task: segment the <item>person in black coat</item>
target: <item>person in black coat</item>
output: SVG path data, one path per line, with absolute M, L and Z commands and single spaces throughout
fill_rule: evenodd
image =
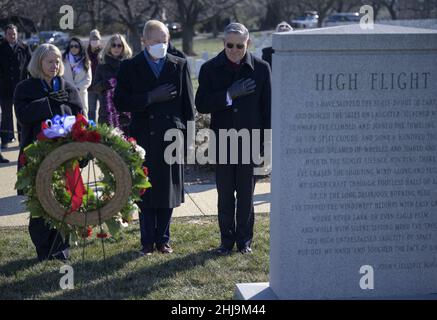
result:
M 237 23 L 231 23 L 225 29 L 225 49 L 214 58 L 202 65 L 199 76 L 199 86 L 196 96 L 195 104 L 199 113 L 211 113 L 211 128 L 215 133 L 218 147 L 217 151 L 216 180 L 218 196 L 218 218 L 221 235 L 221 244 L 216 252 L 220 254 L 230 254 L 235 244 L 241 253 L 250 253 L 253 234 L 254 218 L 253 195 L 255 184 L 254 168 L 257 163 L 250 156 L 250 161 L 244 161 L 244 157 L 248 155 L 240 142 L 238 150 L 238 159 L 234 165 L 231 161 L 228 147 L 226 162 L 221 161 L 221 145 L 225 145 L 228 141 L 221 141 L 219 134 L 220 129 L 235 129 L 239 131 L 243 129 L 271 129 L 271 88 L 270 69 L 268 64 L 252 55 L 247 49 L 250 43 L 248 30 L 244 25 Z M 236 191 L 236 200 L 234 195 Z
M 0 102 L 2 114 L 1 119 L 0 133 L 1 143 L 1 148 L 4 149 L 8 148 L 8 143 L 12 142 L 14 138 L 14 133 L 13 114 L 12 110 L 13 106 L 13 96 L 16 85 L 21 81 L 28 78 L 27 67 L 31 58 L 31 52 L 28 46 L 17 39 L 17 27 L 11 24 L 6 26 L 5 31 L 5 39 L 0 45 Z M 17 131 L 21 131 L 19 127 Z
M 99 110 L 98 123 L 105 123 L 114 127 L 118 127 L 127 135 L 129 135 L 130 113 L 123 112 L 119 112 L 115 109 L 115 105 L 113 101 L 114 89 L 116 85 L 116 76 L 120 67 L 121 61 L 132 57 L 132 52 L 124 37 L 119 34 L 115 34 L 110 38 L 105 47 L 103 53 L 102 63 L 98 65 L 93 81 L 92 88 L 99 96 L 99 100 L 101 103 Z
M 271 46 L 262 49 L 262 59 L 267 62 L 269 63 L 270 67 L 272 67 L 272 56 L 274 52 L 274 50 Z M 293 29 L 289 24 L 284 21 L 280 23 L 279 23 L 276 28 L 276 32 L 285 32 L 292 31 Z
M 61 77 L 63 70 L 62 58 L 61 53 L 58 48 L 50 44 L 44 44 L 37 48 L 33 55 L 28 68 L 32 77 L 19 83 L 16 88 L 14 96 L 14 104 L 16 116 L 22 128 L 22 138 L 20 144 L 20 156 L 23 152 L 23 149 L 36 140 L 38 134 L 41 130 L 41 124 L 45 119 L 50 119 L 55 115 L 72 114 L 76 115 L 82 111 L 82 104 L 76 88 Z M 29 232 L 32 240 L 36 248 L 38 258 L 40 261 L 48 259 L 59 259 L 64 260 L 68 258 L 68 250 L 69 246 L 68 239 L 64 241 L 55 229 L 51 229 L 45 222 L 43 218 L 35 218 L 31 217 L 29 223 Z M 24 164 L 19 159 L 19 168 Z
M 168 129 L 177 129 L 184 130 L 187 126 L 187 122 L 194 119 L 193 97 L 191 80 L 186 60 L 169 54 L 166 50 L 169 37 L 168 29 L 164 24 L 156 20 L 150 20 L 144 26 L 143 37 L 145 44 L 145 50 L 131 59 L 122 62 L 118 75 L 114 98 L 117 109 L 122 112 L 131 112 L 131 121 L 130 130 L 131 134 L 146 151 L 146 159 L 145 164 L 149 170 L 149 175 L 152 186 L 143 196 L 139 205 L 141 210 L 140 217 L 141 242 L 142 246 L 141 254 L 150 255 L 154 250 L 154 244 L 160 253 L 171 253 L 169 228 L 173 208 L 177 207 L 184 201 L 183 164 L 179 163 L 170 164 L 164 158 L 164 151 L 172 142 L 164 142 L 164 135 Z
M 186 59 L 186 56 L 182 51 L 178 50 L 169 40 L 167 52 L 175 56 Z

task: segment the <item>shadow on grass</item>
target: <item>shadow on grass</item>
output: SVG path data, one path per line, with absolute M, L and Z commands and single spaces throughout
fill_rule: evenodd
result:
M 188 270 L 204 264 L 210 259 L 218 258 L 213 252 L 209 251 L 198 252 L 179 257 L 175 255 L 169 256 L 170 260 L 162 262 L 143 261 L 149 257 L 138 258 L 138 253 L 134 251 L 128 251 L 106 258 L 106 265 L 102 259 L 90 261 L 78 261 L 73 263 L 75 288 L 71 290 L 60 291 L 59 281 L 64 274 L 59 273 L 59 269 L 64 263 L 49 262 L 46 272 L 43 265 L 40 270 L 31 271 L 38 274 L 24 279 L 0 285 L 0 299 L 37 299 L 41 298 L 68 299 L 125 299 L 145 297 L 154 290 L 159 283 L 175 276 L 180 272 L 184 272 Z M 7 276 L 12 276 L 18 272 L 33 267 L 37 267 L 37 260 L 22 259 L 0 266 L 0 272 Z M 138 268 L 120 271 L 127 264 L 134 260 L 138 260 Z M 144 266 L 144 262 L 153 264 Z
M 211 251 L 202 251 L 179 257 L 172 256 L 170 260 L 148 266 L 143 266 L 120 277 L 110 279 L 94 284 L 87 284 L 88 280 L 84 278 L 83 283 L 85 284 L 84 288 L 65 291 L 55 298 L 64 299 L 121 299 L 146 298 L 159 284 L 166 280 L 176 276 L 181 272 L 185 272 L 198 266 L 204 265 L 208 260 L 217 258 L 217 255 Z M 139 259 L 148 259 L 146 256 Z
M 13 261 L 1 267 L 1 271 L 6 275 L 12 276 L 21 270 L 23 271 L 30 267 L 35 267 L 42 270 L 31 271 L 38 274 L 24 279 L 0 285 L 0 299 L 21 299 L 38 298 L 40 295 L 58 291 L 60 290 L 59 281 L 64 274 L 59 273 L 59 268 L 65 264 L 59 261 L 45 261 L 38 265 L 36 260 L 27 260 L 23 259 L 21 260 Z M 116 255 L 105 258 L 107 267 L 103 264 L 102 260 L 94 261 L 79 261 L 75 262 L 71 265 L 75 272 L 75 281 L 81 283 L 86 283 L 101 278 L 108 270 L 111 275 L 130 261 L 135 259 L 138 255 L 133 251 L 129 251 Z
M 39 262 L 37 258 L 33 258 L 29 259 L 22 258 L 22 259 L 10 261 L 4 265 L 0 265 L 0 275 L 2 275 L 8 277 L 12 276 L 31 267 L 35 266 Z

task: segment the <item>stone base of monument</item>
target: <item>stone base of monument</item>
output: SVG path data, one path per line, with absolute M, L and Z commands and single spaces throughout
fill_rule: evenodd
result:
M 234 300 L 279 300 L 278 296 L 274 292 L 270 286 L 270 282 L 261 282 L 259 283 L 240 283 L 236 285 L 236 290 L 234 296 Z M 346 300 L 437 300 L 437 293 L 434 294 L 406 296 L 397 296 L 371 297 L 364 298 L 362 297 L 350 297 Z M 332 299 L 326 298 L 330 300 Z
M 236 285 L 236 291 L 234 297 L 237 300 L 278 300 L 278 298 L 273 291 L 270 286 L 269 282 L 262 282 L 260 283 L 240 283 Z

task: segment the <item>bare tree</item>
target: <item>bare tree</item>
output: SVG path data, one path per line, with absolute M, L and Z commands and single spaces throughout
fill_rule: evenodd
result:
M 195 55 L 193 48 L 193 39 L 195 35 L 195 28 L 197 24 L 204 22 L 215 16 L 218 12 L 229 9 L 235 5 L 238 0 L 175 0 L 173 1 L 169 0 L 164 3 L 169 12 L 182 24 L 182 48 L 186 55 Z
M 158 5 L 158 1 L 152 0 L 120 0 L 116 2 L 112 0 L 102 0 L 105 4 L 113 9 L 112 13 L 114 16 L 114 20 L 120 23 L 126 27 L 128 32 L 128 40 L 132 47 L 134 52 L 138 52 L 142 50 L 141 43 L 141 26 L 157 12 Z

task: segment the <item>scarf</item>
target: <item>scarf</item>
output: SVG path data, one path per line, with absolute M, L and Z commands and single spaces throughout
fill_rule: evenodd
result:
M 70 53 L 68 55 L 68 59 L 71 66 L 71 69 L 73 73 L 73 75 L 75 75 L 81 72 L 84 67 L 83 61 L 84 59 L 84 57 L 79 57 L 75 56 Z

